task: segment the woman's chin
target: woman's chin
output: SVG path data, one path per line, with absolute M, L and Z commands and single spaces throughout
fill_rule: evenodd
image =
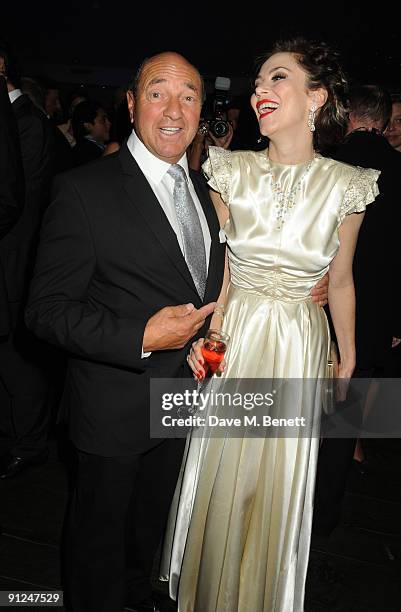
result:
M 270 138 L 274 132 L 274 128 L 271 124 L 266 121 L 263 120 L 263 119 L 259 121 L 259 129 L 261 136 L 265 137 Z
M 263 138 L 264 137 L 270 138 L 272 134 L 272 130 L 267 128 L 262 128 L 264 127 L 260 126 L 260 134 Z

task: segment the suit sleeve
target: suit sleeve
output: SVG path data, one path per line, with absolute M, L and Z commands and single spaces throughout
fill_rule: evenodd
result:
M 17 221 L 21 213 L 24 202 L 24 180 L 17 128 L 7 91 L 5 79 L 0 76 L 0 238 L 4 237 Z
M 76 188 L 68 178 L 58 177 L 54 185 L 54 200 L 45 213 L 42 227 L 40 243 L 25 316 L 27 326 L 40 338 L 65 349 L 71 353 L 88 359 L 122 367 L 143 370 L 145 364 L 141 358 L 144 328 L 147 322 L 143 319 L 136 319 L 134 312 L 132 318 L 121 318 L 91 299 L 90 292 L 91 282 L 96 270 L 96 254 L 89 224 L 83 204 Z

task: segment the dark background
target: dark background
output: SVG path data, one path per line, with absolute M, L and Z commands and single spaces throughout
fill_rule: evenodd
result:
M 159 51 L 174 50 L 182 53 L 199 68 L 209 86 L 217 75 L 231 77 L 233 94 L 242 93 L 248 84 L 247 79 L 254 57 L 267 48 L 271 42 L 282 35 L 297 33 L 325 40 L 337 46 L 342 53 L 347 70 L 354 79 L 366 82 L 379 81 L 394 92 L 401 88 L 401 63 L 400 22 L 396 2 L 380 2 L 368 7 L 368 3 L 326 0 L 290 2 L 283 0 L 233 3 L 213 2 L 158 2 L 146 0 L 141 3 L 117 0 L 73 0 L 68 2 L 18 2 L 3 5 L 0 16 L 0 38 L 7 39 L 12 43 L 26 75 L 53 77 L 65 85 L 81 84 L 102 89 L 105 96 L 112 89 L 126 84 L 135 69 L 143 58 Z

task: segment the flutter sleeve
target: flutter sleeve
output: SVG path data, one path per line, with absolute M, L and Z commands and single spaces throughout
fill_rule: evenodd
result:
M 339 226 L 347 215 L 365 211 L 368 204 L 372 203 L 379 194 L 377 182 L 381 171 L 369 168 L 364 168 L 357 166 L 354 170 L 344 196 L 339 212 Z
M 230 198 L 232 171 L 232 152 L 228 150 L 218 147 L 210 146 L 208 152 L 208 158 L 202 166 L 203 171 L 208 181 L 208 185 L 214 190 L 220 193 L 222 200 L 228 205 Z

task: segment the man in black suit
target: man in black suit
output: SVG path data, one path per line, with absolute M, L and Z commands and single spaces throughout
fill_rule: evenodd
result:
M 6 78 L 0 69 L 0 240 L 8 233 L 16 223 L 24 206 L 24 179 L 19 139 L 16 122 L 12 110 L 7 88 Z M 0 341 L 4 341 L 10 330 L 9 312 L 7 300 L 7 293 L 3 271 L 0 259 Z
M 43 82 L 29 77 L 21 77 L 21 91 L 28 96 L 35 106 L 41 110 L 47 116 L 52 134 L 54 144 L 53 161 L 53 173 L 55 174 L 72 169 L 74 166 L 72 148 L 64 133 L 60 130 L 58 126 L 61 121 L 60 117 L 61 107 L 54 104 L 48 104 L 45 109 L 45 90 Z M 54 113 L 53 115 L 49 114 L 48 110 Z M 51 100 L 55 100 L 52 96 Z M 49 90 L 52 92 L 55 90 Z
M 334 158 L 347 163 L 382 171 L 377 183 L 381 194 L 368 206 L 359 234 L 353 265 L 356 300 L 356 322 L 355 329 L 356 351 L 356 367 L 353 378 L 366 378 L 392 376 L 388 371 L 392 350 L 401 340 L 401 285 L 400 281 L 401 243 L 394 235 L 393 228 L 400 226 L 401 206 L 400 182 L 401 170 L 401 157 L 389 144 L 383 134 L 391 113 L 391 99 L 388 93 L 377 85 L 367 85 L 353 88 L 350 93 L 348 131 L 343 143 L 331 154 Z M 348 472 L 352 464 L 356 439 L 328 439 L 323 440 L 319 455 L 315 498 L 314 529 L 316 534 L 329 535 L 338 523 Z M 382 300 L 381 287 L 390 288 L 391 293 L 388 300 Z
M 186 359 L 191 340 L 205 331 L 221 287 L 224 265 L 224 244 L 220 244 L 218 220 L 202 177 L 187 169 L 186 150 L 198 128 L 203 91 L 200 73 L 180 55 L 166 52 L 143 62 L 128 102 L 135 117 L 135 130 L 119 152 L 56 178 L 53 201 L 45 215 L 37 261 L 26 316 L 28 325 L 38 336 L 67 350 L 70 356 L 62 410 L 69 415 L 71 437 L 78 454 L 77 484 L 71 505 L 67 538 L 66 576 L 71 607 L 74 612 L 120 612 L 125 601 L 137 610 L 154 610 L 149 599 L 151 565 L 163 531 L 180 464 L 183 440 L 151 440 L 149 432 L 149 378 L 188 375 Z M 177 163 L 183 169 L 202 229 L 208 272 L 204 294 L 200 297 L 183 252 L 183 242 L 174 205 L 174 180 L 167 172 Z
M 23 322 L 23 315 L 27 291 L 31 275 L 42 213 L 48 201 L 52 171 L 53 142 L 48 119 L 19 88 L 19 76 L 15 61 L 6 47 L 0 44 L 0 68 L 7 76 L 7 89 L 17 126 L 22 157 L 25 193 L 25 204 L 23 212 L 16 225 L 0 242 L 0 258 L 7 295 L 7 305 L 10 323 L 10 333 L 6 341 L 0 343 L 0 402 L 3 406 L 1 428 L 5 429 L 9 444 L 8 452 L 0 459 L 0 478 L 12 477 L 31 464 L 37 464 L 46 460 L 48 411 L 47 404 L 47 380 L 45 366 L 45 353 L 48 349 L 27 330 Z
M 59 125 L 63 123 L 63 111 L 60 99 L 59 87 L 58 83 L 49 79 L 40 78 L 39 85 L 42 89 L 43 93 L 43 109 L 48 118 L 53 132 L 54 142 L 54 174 L 72 169 L 74 166 L 73 151 L 70 143 L 64 133 L 60 130 Z
M 17 127 L 9 99 L 5 73 L 0 68 L 0 240 L 10 231 L 17 221 L 23 209 L 25 191 L 23 169 Z M 7 341 L 10 331 L 10 321 L 4 272 L 0 261 L 0 343 Z M 0 534 L 3 529 L 0 525 Z

